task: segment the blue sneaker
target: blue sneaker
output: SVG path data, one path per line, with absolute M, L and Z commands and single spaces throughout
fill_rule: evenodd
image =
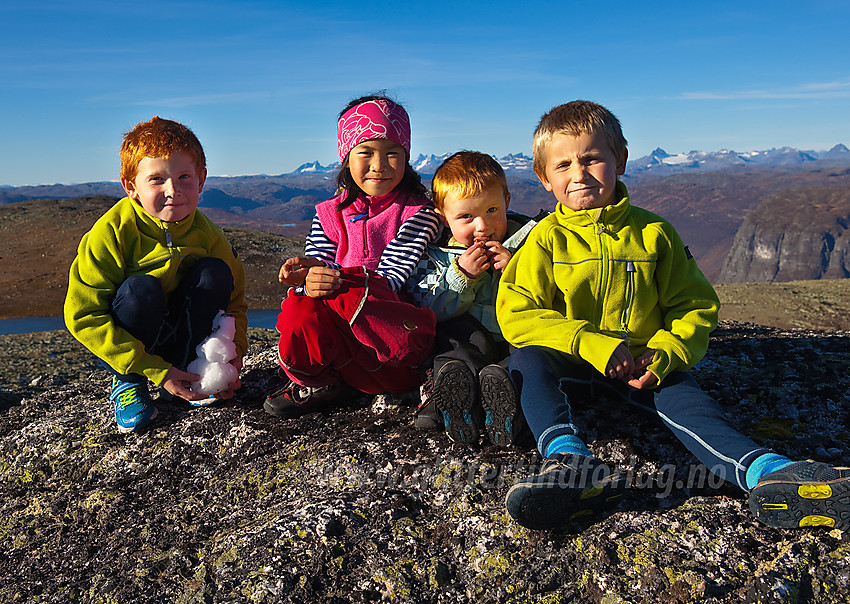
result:
M 134 383 L 121 381 L 117 377 L 113 377 L 112 388 L 108 399 L 114 403 L 115 416 L 119 432 L 124 433 L 135 431 L 140 431 L 150 423 L 157 415 L 158 411 L 153 403 L 145 383 Z

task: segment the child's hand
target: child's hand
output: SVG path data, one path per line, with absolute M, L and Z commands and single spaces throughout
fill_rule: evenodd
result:
M 607 364 L 605 372 L 606 376 L 612 379 L 618 379 L 623 381 L 627 381 L 632 378 L 632 375 L 635 369 L 635 361 L 625 342 L 621 342 L 613 352 Z
M 161 384 L 164 389 L 174 396 L 181 398 L 188 401 L 196 401 L 206 399 L 208 395 L 196 393 L 190 389 L 192 383 L 201 379 L 198 374 L 184 372 L 172 366 L 168 371 L 165 378 Z
M 309 268 L 305 281 L 305 287 L 307 295 L 314 298 L 327 297 L 340 287 L 341 282 L 340 275 L 340 271 L 320 264 Z
M 475 242 L 472 246 L 468 247 L 458 258 L 458 265 L 462 272 L 469 278 L 474 279 L 486 271 L 490 266 L 489 257 L 484 242 Z
M 512 256 L 511 252 L 503 246 L 501 242 L 493 240 L 485 243 L 488 256 L 491 264 L 494 269 L 501 272 L 506 267 Z
M 628 385 L 636 389 L 650 389 L 655 387 L 658 383 L 656 376 L 652 372 L 645 370 L 651 363 L 655 354 L 655 350 L 650 350 L 635 360 L 635 369 L 631 377 L 627 382 Z
M 309 257 L 293 257 L 285 261 L 279 272 L 279 279 L 280 283 L 294 287 L 303 285 L 309 269 L 314 266 L 322 266 L 322 263 L 317 259 Z

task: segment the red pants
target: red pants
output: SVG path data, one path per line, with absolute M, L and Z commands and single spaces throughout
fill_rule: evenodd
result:
M 407 392 L 416 389 L 422 381 L 421 372 L 416 368 L 400 366 L 389 366 L 379 361 L 375 350 L 363 344 L 354 336 L 347 321 L 329 309 L 322 299 L 316 299 L 305 296 L 290 295 L 283 301 L 276 328 L 280 332 L 279 349 L 279 358 L 281 366 L 292 381 L 302 385 L 316 387 L 332 384 L 340 379 L 359 391 L 370 394 Z

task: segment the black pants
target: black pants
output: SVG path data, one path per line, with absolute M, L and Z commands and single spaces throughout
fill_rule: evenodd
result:
M 143 343 L 146 352 L 160 356 L 182 371 L 196 357 L 195 348 L 211 333 L 213 321 L 218 311 L 227 309 L 233 288 L 233 278 L 229 267 L 222 259 L 207 257 L 197 261 L 187 272 L 176 290 L 167 299 L 159 281 L 150 275 L 131 276 L 118 289 L 111 306 L 111 313 L 117 324 Z M 140 383 L 147 379 L 138 374 L 120 374 L 103 361 L 109 371 L 123 381 Z
M 468 315 L 461 316 L 438 324 L 436 330 L 434 361 L 433 367 L 435 376 L 446 363 L 451 360 L 462 360 L 477 377 L 482 368 L 490 364 L 501 364 L 505 368 L 509 352 L 507 343 L 503 340 L 499 341 L 476 319 Z

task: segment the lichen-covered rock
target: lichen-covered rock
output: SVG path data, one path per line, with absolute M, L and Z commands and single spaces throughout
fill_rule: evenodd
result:
M 505 451 L 489 447 L 474 450 L 450 443 L 443 434 L 412 429 L 413 402 L 399 397 L 356 398 L 293 420 L 278 420 L 262 411 L 263 396 L 278 383 L 272 333 L 254 329 L 237 399 L 201 409 L 158 401 L 160 416 L 150 430 L 140 435 L 119 435 L 106 396 L 110 378 L 83 355 L 73 363 L 60 334 L 28 335 L 34 359 L 42 359 L 45 339 L 65 356 L 57 371 L 49 357 L 4 378 L 0 398 L 0 601 L 17 602 L 513 602 L 845 602 L 850 589 L 850 536 L 834 530 L 772 530 L 751 518 L 743 493 L 709 475 L 658 421 L 613 401 L 589 401 L 576 407 L 576 418 L 595 455 L 627 472 L 633 485 L 618 509 L 604 516 L 582 518 L 565 530 L 533 532 L 514 524 L 502 504 L 509 485 L 541 464 L 530 441 Z M 726 322 L 715 332 L 709 354 L 695 370 L 697 380 L 723 404 L 736 428 L 793 457 L 812 457 L 838 465 L 850 463 L 850 334 L 779 330 Z

